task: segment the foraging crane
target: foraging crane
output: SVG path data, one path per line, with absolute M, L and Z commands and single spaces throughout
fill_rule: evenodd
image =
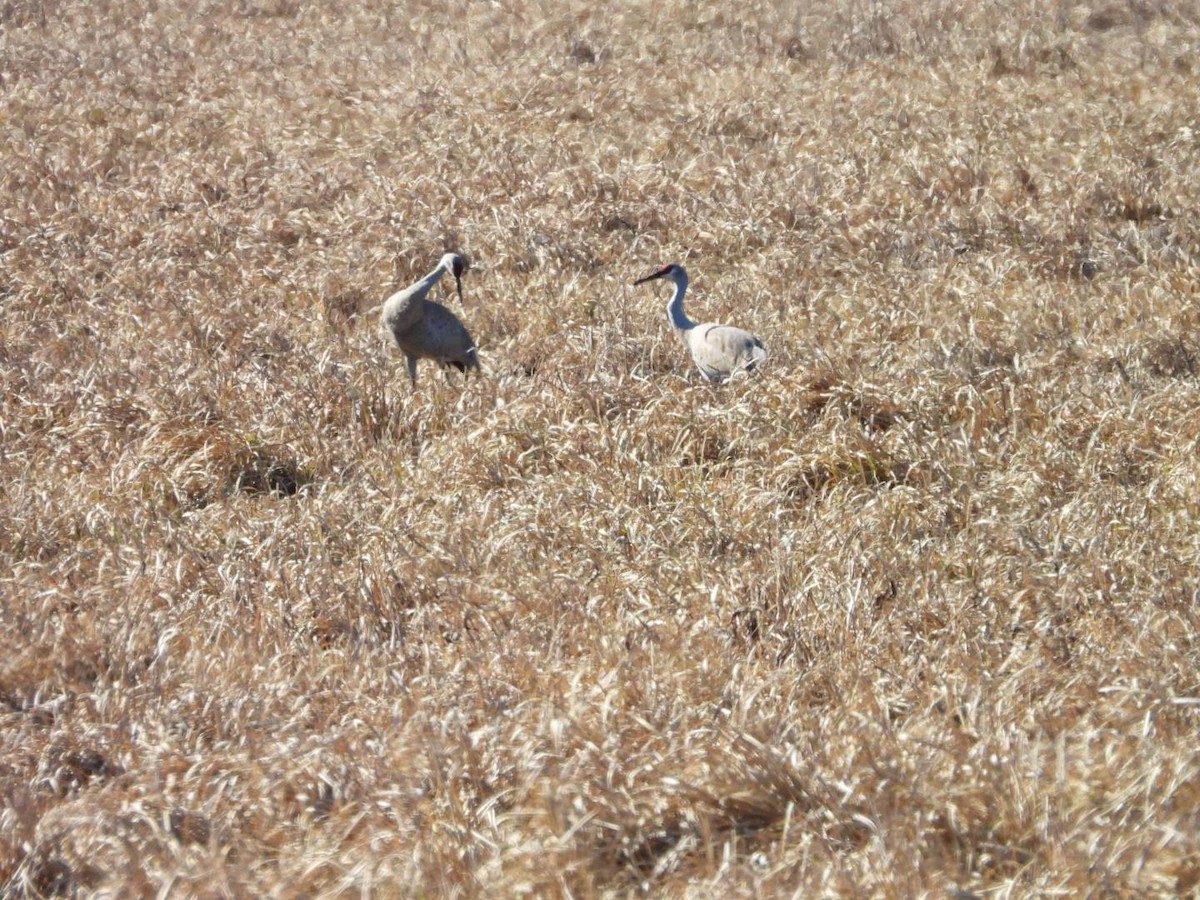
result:
M 768 353 L 760 339 L 747 331 L 731 326 L 712 323 L 696 324 L 688 318 L 683 309 L 683 301 L 688 285 L 688 276 L 683 267 L 677 264 L 671 264 L 634 282 L 637 285 L 661 278 L 670 279 L 676 286 L 675 293 L 667 308 L 668 320 L 684 342 L 701 374 L 709 381 L 721 382 L 740 372 L 750 371 L 766 359 Z
M 447 271 L 454 275 L 458 297 L 462 301 L 461 277 L 467 268 L 467 261 L 457 253 L 445 253 L 433 271 L 409 287 L 394 294 L 384 302 L 381 313 L 382 325 L 397 347 L 405 354 L 410 381 L 415 388 L 418 358 L 430 359 L 447 368 L 452 366 L 465 374 L 469 369 L 480 370 L 476 346 L 462 322 L 445 305 L 426 299 L 429 292 Z

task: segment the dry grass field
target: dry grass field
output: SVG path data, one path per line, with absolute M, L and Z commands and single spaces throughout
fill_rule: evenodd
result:
M 1200 6 L 1183 0 L 712 2 L 229 0 L 8 0 L 0 15 L 0 896 L 38 896 L 1117 897 L 1190 894 L 1200 878 Z M 378 326 L 381 300 L 428 271 L 447 248 L 470 255 L 463 304 L 444 283 L 434 291 L 476 335 L 485 374 L 469 381 L 425 363 L 415 392 Z M 669 287 L 629 283 L 673 260 L 690 268 L 692 317 L 736 323 L 761 335 L 772 356 L 762 372 L 715 388 L 697 378 L 664 316 Z

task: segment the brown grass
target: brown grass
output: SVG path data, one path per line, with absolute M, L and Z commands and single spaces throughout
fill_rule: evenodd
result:
M 1200 13 L 1193 2 L 892 2 L 366 3 L 236 0 L 204 4 L 97 2 L 0 4 L 0 895 L 52 895 L 883 896 L 1172 895 L 1200 885 L 1200 537 L 1200 313 Z M 427 368 L 415 394 L 377 329 L 377 304 L 453 247 L 472 256 L 462 314 L 479 342 L 486 378 L 467 383 Z M 714 389 L 697 381 L 664 320 L 665 291 L 627 283 L 671 260 L 691 267 L 693 314 L 754 328 L 773 354 L 761 376 Z

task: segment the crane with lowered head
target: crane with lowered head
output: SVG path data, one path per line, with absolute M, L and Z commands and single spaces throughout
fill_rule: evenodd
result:
M 458 295 L 462 302 L 462 277 L 468 267 L 466 259 L 457 253 L 445 253 L 434 270 L 410 286 L 390 296 L 382 305 L 381 320 L 384 329 L 398 349 L 404 353 L 411 383 L 415 388 L 418 359 L 431 359 L 445 368 L 453 367 L 464 373 L 470 370 L 480 371 L 476 345 L 460 319 L 442 304 L 428 299 L 429 292 L 448 271 L 454 276 Z

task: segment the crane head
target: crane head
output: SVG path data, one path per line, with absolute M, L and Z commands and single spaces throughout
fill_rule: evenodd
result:
M 678 283 L 681 278 L 686 278 L 683 268 L 677 264 L 670 264 L 665 266 L 661 269 L 634 282 L 633 284 L 637 285 L 661 278 L 666 278 Z
M 461 276 L 468 270 L 469 265 L 465 257 L 456 253 L 446 253 L 442 259 L 442 265 L 454 275 L 456 288 L 461 303 L 463 300 Z

